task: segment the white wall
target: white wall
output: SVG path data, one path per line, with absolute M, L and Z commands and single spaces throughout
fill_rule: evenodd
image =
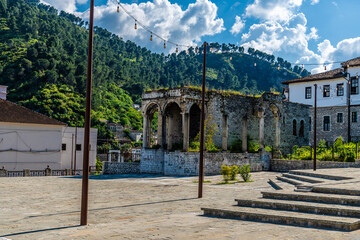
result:
M 0 99 L 6 100 L 7 90 L 7 86 L 0 85 Z
M 7 170 L 14 171 L 19 171 L 24 169 L 43 170 L 49 165 L 51 168 L 56 170 L 61 169 L 61 144 L 62 126 L 52 125 L 21 124 L 15 123 L 8 123 L 0 122 L 0 167 L 4 166 Z M 37 152 L 29 152 L 30 149 Z M 25 152 L 18 152 L 20 151 L 27 151 Z
M 314 84 L 317 84 L 317 107 L 343 106 L 347 106 L 347 101 L 348 81 L 344 78 L 336 78 L 338 79 L 322 80 L 305 82 L 291 83 L 289 85 L 289 101 L 314 106 L 314 99 L 315 95 Z M 360 67 L 352 67 L 347 70 L 351 77 L 358 76 L 360 75 Z M 351 105 L 360 105 L 360 94 L 350 96 L 351 101 Z M 344 96 L 337 96 L 336 88 L 339 83 L 344 83 Z M 323 97 L 323 85 L 330 85 L 330 97 Z M 312 87 L 312 94 L 311 99 L 305 99 L 305 87 Z M 359 89 L 360 92 L 360 86 Z
M 64 127 L 62 133 L 62 143 L 66 144 L 66 150 L 62 151 L 61 162 L 62 169 L 74 169 L 75 153 L 75 127 Z M 76 151 L 76 170 L 82 170 L 83 162 L 84 138 L 84 128 L 77 128 L 77 144 L 81 144 L 81 151 Z M 89 166 L 96 166 L 97 140 L 97 134 L 98 130 L 92 127 L 90 134 L 90 141 L 91 149 L 90 147 Z M 72 136 L 74 136 L 74 141 L 72 141 Z

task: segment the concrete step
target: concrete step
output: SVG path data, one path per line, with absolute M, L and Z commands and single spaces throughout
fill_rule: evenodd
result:
M 319 180 L 317 177 L 317 179 L 309 177 L 306 177 L 299 175 L 287 173 L 282 174 L 283 177 L 291 178 L 302 182 L 309 183 L 321 183 L 325 181 L 323 180 Z
M 340 195 L 334 194 L 322 194 L 310 192 L 299 192 L 281 191 L 278 191 L 274 192 L 261 192 L 263 196 L 263 198 L 274 199 L 278 199 L 294 201 L 302 201 L 333 204 L 338 204 L 354 206 L 360 206 L 360 198 L 355 196 Z
M 230 206 L 231 207 L 217 208 L 202 208 L 205 216 L 234 219 L 263 222 L 279 224 L 283 224 L 297 226 L 310 227 L 341 230 L 344 231 L 352 231 L 360 228 L 360 222 L 358 219 L 352 218 L 339 217 L 305 213 L 295 213 L 291 211 L 283 211 L 267 209 L 253 208 L 246 207 Z
M 283 190 L 283 187 L 278 183 L 280 182 L 275 180 L 269 179 L 268 182 L 268 184 L 274 188 L 276 190 Z
M 330 180 L 345 180 L 354 179 L 350 177 L 337 176 L 333 175 L 321 174 L 313 172 L 307 171 L 296 170 L 292 170 L 288 172 L 291 174 L 300 175 L 312 177 L 317 178 L 327 179 Z
M 337 205 L 333 205 L 321 203 L 298 202 L 282 200 L 266 199 L 235 199 L 238 206 L 247 207 L 260 208 L 281 210 L 301 212 L 308 213 L 328 215 L 335 216 L 349 217 L 353 217 L 360 218 L 360 208 L 356 207 Z
M 351 189 L 339 188 L 325 187 L 317 186 L 313 186 L 312 188 L 312 192 L 321 193 L 332 194 L 347 195 L 356 196 L 360 196 L 360 190 Z
M 288 183 L 296 186 L 303 185 L 303 182 L 297 181 L 297 180 L 285 177 L 276 176 L 276 179 L 281 181 L 286 182 Z

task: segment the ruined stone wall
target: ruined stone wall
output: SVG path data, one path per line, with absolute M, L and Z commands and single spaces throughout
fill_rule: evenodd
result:
M 301 169 L 312 169 L 313 167 L 313 161 L 311 160 L 286 160 L 274 159 L 272 160 L 271 161 L 271 170 L 274 171 L 285 171 Z M 318 169 L 325 168 L 346 168 L 355 167 L 359 168 L 360 166 L 360 161 L 356 159 L 356 162 L 346 162 L 324 161 L 317 161 L 316 165 Z
M 290 102 L 283 102 L 283 113 L 281 121 L 281 130 L 280 143 L 280 147 L 285 148 L 291 147 L 295 145 L 300 146 L 309 146 L 309 121 L 310 111 L 309 106 Z M 304 137 L 299 136 L 300 124 L 301 120 L 305 121 L 304 122 Z M 297 128 L 296 130 L 297 134 L 295 137 L 293 134 L 293 120 L 295 119 L 297 123 Z
M 325 107 L 317 108 L 317 143 L 321 140 L 325 140 L 327 142 L 332 143 L 341 136 L 344 141 L 348 141 L 348 110 L 347 106 L 335 106 L 333 107 Z M 360 141 L 360 106 L 351 106 L 350 110 L 351 114 L 353 112 L 357 112 L 357 122 L 352 122 L 351 116 L 350 114 L 351 129 L 351 141 Z M 313 144 L 314 116 L 314 108 L 311 108 L 310 111 L 311 123 L 312 127 L 310 133 L 309 131 L 310 137 L 309 135 L 311 144 Z M 324 116 L 330 116 L 330 131 L 324 131 Z M 343 116 L 343 122 L 341 123 L 337 122 L 337 114 L 342 112 Z
M 131 163 L 127 162 L 120 163 L 116 162 L 104 162 L 103 174 L 136 174 L 140 173 L 140 163 L 138 162 Z

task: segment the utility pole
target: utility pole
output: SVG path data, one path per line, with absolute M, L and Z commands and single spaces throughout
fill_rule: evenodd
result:
M 74 150 L 74 134 L 72 134 L 72 143 L 71 158 L 71 172 L 73 175 L 73 164 Z
M 204 51 L 203 68 L 203 72 L 202 91 L 202 98 L 201 117 L 201 124 L 200 149 L 200 153 L 199 172 L 199 179 L 198 194 L 198 198 L 202 198 L 203 192 L 204 169 L 204 142 L 204 131 L 205 111 L 205 87 L 206 67 L 206 52 L 207 44 L 208 43 L 204 42 Z
M 316 160 L 317 154 L 316 156 L 317 140 L 317 108 L 317 84 L 314 84 L 315 91 L 314 102 L 314 155 L 313 166 L 313 170 L 316 171 Z
M 89 171 L 89 159 L 90 143 L 90 139 L 91 101 L 92 79 L 92 72 L 93 50 L 93 31 L 94 9 L 94 0 L 90 0 L 90 12 L 89 33 L 88 56 L 87 78 L 86 97 L 85 127 L 84 141 L 83 164 L 82 187 L 81 210 L 81 216 L 80 225 L 87 225 L 88 205 Z
M 350 75 L 351 74 L 347 73 L 348 77 L 348 82 L 347 86 L 348 84 L 347 91 L 347 102 L 348 118 L 348 127 L 347 132 L 348 138 L 348 142 L 351 142 L 351 115 L 350 117 L 351 113 L 351 108 L 350 110 L 351 102 L 350 98 L 351 96 L 351 80 Z
M 75 148 L 74 163 L 74 175 L 76 175 L 76 171 L 77 155 L 77 131 L 78 123 L 78 119 L 76 116 L 76 120 L 75 135 Z

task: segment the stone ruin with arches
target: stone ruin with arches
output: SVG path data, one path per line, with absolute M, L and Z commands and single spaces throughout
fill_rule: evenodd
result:
M 221 164 L 236 164 L 237 160 L 246 162 L 252 165 L 253 170 L 260 170 L 267 169 L 269 164 L 264 160 L 269 158 L 264 150 L 265 146 L 281 148 L 291 147 L 295 145 L 302 146 L 309 144 L 309 106 L 285 101 L 281 95 L 270 93 L 264 93 L 260 96 L 247 96 L 234 92 L 210 90 L 205 93 L 205 115 L 207 120 L 211 116 L 211 124 L 216 126 L 217 130 L 213 138 L 214 144 L 223 151 L 205 155 L 205 170 L 209 173 L 219 173 Z M 201 100 L 201 92 L 198 88 L 182 87 L 180 88 L 155 90 L 144 92 L 142 100 L 142 112 L 144 117 L 143 128 L 143 146 L 140 170 L 145 173 L 157 173 L 177 175 L 197 175 L 198 153 L 188 152 L 190 142 L 194 140 L 200 130 Z M 248 140 L 259 144 L 259 153 L 248 154 Z M 228 152 L 233 143 L 241 143 L 242 153 L 232 153 Z M 157 115 L 157 128 L 156 132 L 151 126 L 156 113 Z

